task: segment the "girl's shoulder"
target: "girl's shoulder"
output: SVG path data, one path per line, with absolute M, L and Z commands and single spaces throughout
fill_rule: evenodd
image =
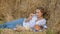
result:
M 44 18 L 39 21 L 43 22 L 46 22 L 46 19 Z
M 41 20 L 46 21 L 46 19 L 44 18 Z

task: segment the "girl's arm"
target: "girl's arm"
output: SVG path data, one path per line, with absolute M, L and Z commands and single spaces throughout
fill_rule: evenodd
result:
M 29 22 L 32 18 L 32 16 L 36 15 L 32 13 L 31 13 L 27 19 L 26 18 L 25 22 Z

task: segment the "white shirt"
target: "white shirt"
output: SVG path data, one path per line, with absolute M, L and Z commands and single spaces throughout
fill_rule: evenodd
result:
M 26 23 L 24 19 L 23 26 L 33 27 L 31 28 L 33 28 L 35 24 L 38 24 L 40 26 L 44 26 L 42 27 L 47 28 L 46 23 L 46 19 L 44 19 L 44 18 L 36 22 L 37 18 L 37 16 L 33 16 L 31 20 L 27 23 Z

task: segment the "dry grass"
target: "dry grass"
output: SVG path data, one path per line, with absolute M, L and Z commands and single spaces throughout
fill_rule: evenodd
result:
M 11 29 L 3 29 L 2 31 L 1 29 L 1 34 L 46 34 L 46 31 L 40 32 L 32 32 L 26 31 L 22 32 L 18 32 Z
M 54 30 L 55 30 L 59 31 L 60 31 L 60 30 L 56 30 L 58 29 L 57 28 L 59 29 L 60 28 L 60 27 L 57 27 L 55 26 L 59 26 L 58 23 L 60 23 L 60 0 L 0 0 L 0 20 L 5 21 L 9 21 L 23 17 L 26 17 L 30 14 L 28 13 L 34 12 L 37 7 L 40 6 L 44 7 L 46 11 L 46 9 L 48 10 L 46 12 L 48 13 L 50 18 L 48 19 L 47 23 L 48 27 Z M 47 17 L 48 17 L 48 16 L 47 15 Z

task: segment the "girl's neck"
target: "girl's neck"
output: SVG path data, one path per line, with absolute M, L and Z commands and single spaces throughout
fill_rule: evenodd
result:
M 43 16 L 37 18 L 38 20 L 43 19 Z
M 37 18 L 36 22 L 44 18 L 42 17 L 37 17 Z

